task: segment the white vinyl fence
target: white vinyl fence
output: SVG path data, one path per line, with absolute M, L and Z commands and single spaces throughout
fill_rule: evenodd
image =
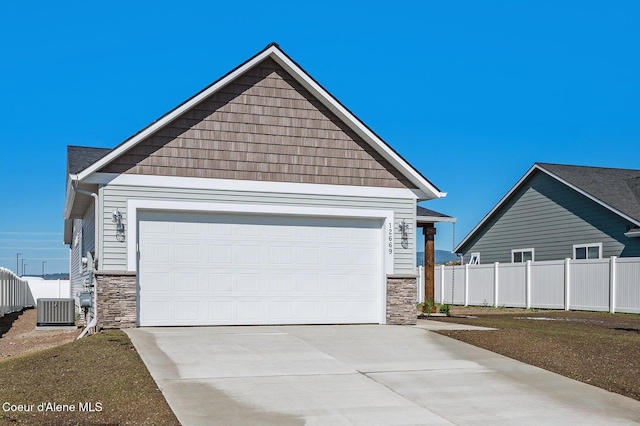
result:
M 41 298 L 71 298 L 70 280 L 45 280 L 32 277 L 27 278 L 29 290 L 28 301 L 28 306 L 37 306 L 37 300 Z
M 6 268 L 0 268 L 0 317 L 1 317 L 9 313 L 19 311 L 28 306 L 29 300 L 29 291 L 28 282 L 22 279 Z
M 554 261 L 480 265 L 439 266 L 435 270 L 435 302 L 459 305 L 534 308 L 640 313 L 640 258 L 621 258 L 613 257 L 609 259 L 579 260 L 566 259 L 559 261 Z M 423 282 L 423 278 L 419 278 L 419 283 Z M 423 296 L 419 290 L 419 299 Z

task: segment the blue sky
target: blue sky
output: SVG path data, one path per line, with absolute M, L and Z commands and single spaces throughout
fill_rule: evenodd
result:
M 23 1 L 4 4 L 0 13 L 1 62 L 0 71 L 0 142 L 2 163 L 0 181 L 0 266 L 16 269 L 16 253 L 22 253 L 28 274 L 40 274 L 44 260 L 47 272 L 68 272 L 68 249 L 62 243 L 66 145 L 81 145 L 111 148 L 274 41 L 320 83 L 449 196 L 423 205 L 457 217 L 456 242 L 460 241 L 535 161 L 638 169 L 640 140 L 640 27 L 637 23 L 640 3 L 631 1 L 522 1 L 310 2 L 162 2 L 41 2 Z M 451 224 L 438 226 L 437 249 L 452 250 Z

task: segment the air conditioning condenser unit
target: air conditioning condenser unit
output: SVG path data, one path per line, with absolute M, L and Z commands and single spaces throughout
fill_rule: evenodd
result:
M 37 327 L 53 327 L 75 326 L 75 303 L 73 298 L 39 298 L 37 301 Z

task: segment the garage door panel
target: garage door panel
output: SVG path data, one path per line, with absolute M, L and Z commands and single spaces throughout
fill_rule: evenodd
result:
M 208 304 L 208 321 L 215 323 L 215 322 L 230 323 L 233 319 L 233 301 L 209 301 Z
M 144 310 L 141 309 L 140 313 L 141 317 L 140 319 L 141 323 L 146 322 L 165 322 L 170 320 L 171 316 L 172 307 L 172 303 L 167 300 L 158 301 L 153 299 L 149 297 L 150 300 L 146 300 L 145 303 Z
M 234 291 L 233 278 L 233 273 L 211 273 L 208 277 L 208 289 L 209 293 L 231 293 Z
M 376 313 L 372 311 L 372 304 L 368 301 L 357 301 L 353 303 L 353 316 L 356 318 L 365 319 L 370 317 Z
M 338 323 L 343 323 L 350 320 L 350 303 L 343 301 L 327 301 L 327 316 L 330 321 Z
M 259 266 L 261 262 L 261 250 L 260 246 L 254 245 L 238 245 L 235 250 L 236 254 L 236 262 L 243 265 L 248 266 L 252 265 Z
M 279 217 L 253 215 L 199 214 L 159 212 L 144 212 L 139 215 L 140 260 L 139 269 L 140 325 L 198 325 L 380 322 L 382 279 L 382 221 L 337 218 Z
M 148 292 L 167 292 L 171 290 L 169 279 L 169 275 L 165 273 L 159 272 L 149 272 L 143 276 L 140 277 L 140 285 L 144 287 Z
M 176 264 L 199 264 L 199 246 L 194 244 L 176 244 L 173 246 L 175 251 L 174 258 Z
M 319 274 L 302 274 L 297 277 L 295 285 L 295 292 L 298 293 L 309 296 L 310 295 L 319 295 L 321 292 L 321 278 Z
M 270 320 L 276 320 L 273 322 L 281 322 L 285 323 L 290 322 L 294 319 L 293 310 L 293 301 L 288 301 L 276 300 L 274 301 L 267 301 L 268 311 Z
M 199 292 L 199 278 L 198 274 L 192 273 L 175 273 L 173 275 L 174 283 L 173 287 L 176 292 Z
M 179 321 L 188 321 L 190 322 L 199 319 L 199 303 L 197 299 L 195 300 L 178 301 L 174 302 L 174 318 Z
M 237 291 L 241 293 L 260 293 L 261 289 L 262 275 L 259 273 L 237 273 Z
M 208 248 L 208 263 L 213 264 L 232 264 L 233 258 L 233 248 L 229 246 L 209 245 Z
M 171 249 L 168 245 L 156 243 L 156 244 L 148 243 L 150 244 L 145 244 L 142 248 L 145 253 L 145 261 L 151 263 L 164 263 L 169 262 Z
M 293 248 L 289 246 L 269 246 L 269 259 L 271 265 L 290 265 L 294 263 L 293 256 Z
M 263 309 L 263 303 L 259 300 L 240 300 L 235 302 L 237 309 L 237 317 L 240 323 L 245 323 L 253 321 L 259 321 L 265 316 L 262 311 Z
M 202 231 L 198 228 L 200 228 L 200 224 L 191 222 L 174 222 L 174 230 L 176 235 L 192 235 L 197 234 Z
M 350 283 L 351 277 L 347 274 L 343 274 L 339 275 L 335 274 L 329 274 L 327 281 L 327 292 L 330 294 L 335 293 L 339 293 L 348 294 L 350 290 Z
M 293 281 L 294 277 L 289 273 L 275 273 L 269 275 L 268 282 L 268 292 L 278 293 L 282 292 L 286 293 L 290 293 L 294 291 Z

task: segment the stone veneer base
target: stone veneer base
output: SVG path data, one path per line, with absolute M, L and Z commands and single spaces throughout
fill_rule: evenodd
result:
M 416 275 L 387 275 L 387 291 L 386 320 L 387 324 L 394 325 L 415 325 L 417 322 L 417 296 Z
M 95 276 L 97 285 L 98 311 L 98 328 L 105 329 L 134 328 L 137 324 L 137 288 L 136 272 L 120 271 L 96 271 Z M 387 275 L 387 282 L 386 323 L 392 325 L 414 325 L 417 321 L 417 311 L 416 304 L 417 296 L 416 275 Z
M 137 281 L 135 272 L 121 271 L 97 271 L 94 273 L 97 285 L 98 320 L 97 325 L 99 329 L 109 329 L 132 328 L 137 326 Z

